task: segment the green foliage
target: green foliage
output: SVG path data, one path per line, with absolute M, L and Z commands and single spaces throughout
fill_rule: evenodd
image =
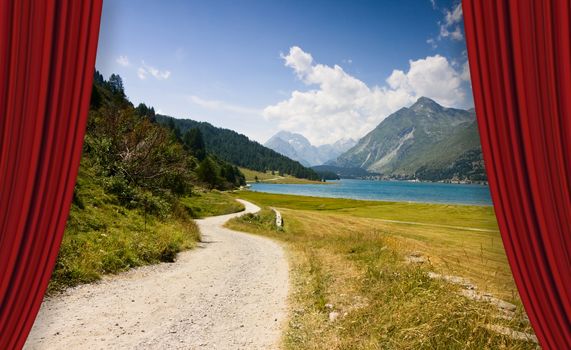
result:
M 288 174 L 295 177 L 313 180 L 319 180 L 320 178 L 313 170 L 305 167 L 301 164 L 286 157 L 256 142 L 249 140 L 246 136 L 227 129 L 217 128 L 206 122 L 199 122 L 187 119 L 176 119 L 162 115 L 157 115 L 157 122 L 168 126 L 172 129 L 177 128 L 183 133 L 194 128 L 198 128 L 201 132 L 208 151 L 225 161 L 239 166 L 263 172 L 269 169 L 276 170 L 281 174 Z
M 206 147 L 200 129 L 196 128 L 189 129 L 184 135 L 183 141 L 186 146 L 197 159 L 201 161 L 206 157 Z
M 154 122 L 155 113 L 154 108 L 141 104 L 135 108 L 125 97 L 121 76 L 113 75 L 107 82 L 99 72 L 95 72 L 90 113 L 84 142 L 83 157 L 73 199 L 73 204 L 50 287 L 51 291 L 96 280 L 103 274 L 117 272 L 136 266 L 164 261 L 173 261 L 179 251 L 192 247 L 199 238 L 199 232 L 191 219 L 192 211 L 205 215 L 240 209 L 241 205 L 227 197 L 216 196 L 218 202 L 198 201 L 190 200 L 194 186 L 199 188 L 204 184 L 212 184 L 212 187 L 230 189 L 242 184 L 244 178 L 237 168 L 211 156 L 205 157 L 209 162 L 210 172 L 203 172 L 200 180 L 197 173 L 200 168 L 191 148 L 183 144 L 176 126 L 170 129 Z
M 111 74 L 110 78 L 109 79 L 108 84 L 112 93 L 122 95 L 120 96 L 125 96 L 123 82 L 121 77 L 117 74 Z
M 154 196 L 149 193 L 135 193 L 142 202 L 144 207 L 124 205 L 118 195 L 110 192 L 105 183 L 110 178 L 98 176 L 89 160 L 83 158 L 74 193 L 74 199 L 54 271 L 50 282 L 49 291 L 54 292 L 74 285 L 96 281 L 104 274 L 118 272 L 134 267 L 153 263 L 173 261 L 179 251 L 193 247 L 200 238 L 198 228 L 189 218 L 185 211 L 174 207 L 167 211 L 164 210 L 165 202 L 164 198 Z M 126 190 L 123 183 L 117 181 L 115 191 L 120 192 L 119 188 Z
M 474 182 L 487 181 L 481 149 L 474 149 L 466 152 L 459 156 L 452 164 L 447 167 L 431 167 L 426 165 L 419 168 L 415 173 L 415 177 L 421 180 L 435 181 L 452 180 L 469 180 Z
M 208 185 L 210 189 L 220 186 L 222 179 L 218 174 L 219 172 L 215 164 L 210 157 L 207 157 L 202 160 L 199 165 L 197 169 L 197 174 L 199 179 Z
M 145 104 L 144 103 L 140 103 L 136 108 L 137 115 L 148 118 L 151 122 L 155 122 L 155 115 L 156 115 L 155 111 L 153 107 L 149 107 Z
M 338 174 L 332 171 L 326 170 L 315 170 L 319 176 L 322 180 L 339 180 L 340 178 Z
M 360 167 L 368 171 L 379 173 L 387 178 L 406 179 L 417 178 L 421 180 L 462 180 L 485 181 L 486 177 L 483 165 L 477 124 L 474 111 L 442 107 L 432 100 L 422 97 L 411 108 L 403 108 L 387 117 L 373 130 L 359 141 L 358 145 L 342 155 L 335 161 L 335 165 L 347 168 Z
M 191 196 L 181 198 L 181 204 L 190 216 L 197 219 L 212 216 L 223 215 L 238 212 L 244 210 L 244 206 L 227 193 L 222 192 L 216 191 L 196 192 Z

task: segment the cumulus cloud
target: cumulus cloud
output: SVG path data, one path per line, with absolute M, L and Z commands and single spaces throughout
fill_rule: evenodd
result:
M 157 79 L 158 80 L 165 80 L 169 78 L 171 74 L 170 70 L 166 70 L 162 71 L 152 66 L 148 65 L 143 61 L 141 66 L 138 68 L 137 73 L 138 77 L 142 80 L 146 79 L 149 75 Z
M 116 60 L 117 63 L 121 66 L 126 67 L 130 66 L 130 64 L 129 60 L 127 56 L 121 55 Z
M 445 57 L 439 55 L 431 56 L 422 59 L 409 61 L 408 71 L 396 70 L 387 78 L 385 86 L 368 86 L 363 82 L 347 73 L 338 65 L 331 66 L 315 63 L 311 54 L 294 45 L 287 55 L 282 55 L 285 66 L 291 68 L 301 81 L 312 88 L 306 91 L 293 91 L 289 98 L 274 105 L 267 106 L 263 111 L 264 117 L 277 123 L 280 129 L 302 133 L 317 145 L 333 142 L 342 138 L 359 138 L 371 130 L 387 116 L 393 112 L 414 102 L 418 97 L 427 96 L 446 106 L 465 107 L 469 103 L 466 84 L 461 72 L 456 70 Z

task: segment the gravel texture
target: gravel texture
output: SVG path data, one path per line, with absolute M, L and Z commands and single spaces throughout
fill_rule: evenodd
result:
M 203 242 L 195 249 L 181 253 L 175 263 L 166 263 L 134 269 L 122 274 L 106 277 L 98 283 L 79 286 L 54 297 L 46 298 L 25 347 L 28 349 L 279 349 L 281 334 L 287 316 L 286 299 L 288 291 L 288 266 L 284 252 L 280 245 L 266 238 L 233 231 L 222 227 L 227 220 L 245 212 L 198 220 Z M 246 205 L 246 212 L 256 212 L 260 208 L 248 202 L 240 201 Z

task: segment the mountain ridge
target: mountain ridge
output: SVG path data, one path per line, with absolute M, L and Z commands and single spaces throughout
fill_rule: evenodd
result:
M 304 166 L 300 163 L 285 156 L 250 139 L 246 136 L 230 129 L 223 128 L 214 126 L 210 123 L 197 121 L 190 119 L 180 119 L 165 115 L 157 114 L 155 118 L 158 123 L 167 125 L 171 128 L 176 129 L 178 133 L 183 134 L 190 129 L 197 128 L 202 132 L 207 150 L 223 160 L 238 166 L 258 171 L 264 172 L 268 170 L 273 170 L 301 178 L 312 180 L 320 180 L 319 175 L 313 170 Z
M 378 173 L 387 178 L 431 180 L 435 181 L 450 180 L 485 181 L 486 177 L 484 169 L 475 114 L 473 110 L 465 110 L 445 107 L 426 97 L 421 97 L 412 106 L 402 108 L 385 118 L 379 125 L 358 141 L 356 145 L 332 161 L 328 162 L 327 165 L 349 168 L 361 168 L 373 173 Z
M 306 166 L 313 166 L 325 164 L 328 161 L 334 159 L 354 145 L 356 141 L 349 139 L 341 139 L 332 144 L 327 144 L 318 146 L 312 145 L 308 139 L 299 133 L 295 133 L 281 130 L 264 143 L 265 146 L 277 152 L 297 161 Z

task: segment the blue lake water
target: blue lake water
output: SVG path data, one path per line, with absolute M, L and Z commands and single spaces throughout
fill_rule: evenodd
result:
M 255 183 L 250 187 L 254 191 L 283 194 L 288 194 L 323 197 L 359 199 L 364 200 L 374 200 L 412 202 L 441 203 L 480 205 L 492 205 L 488 186 L 471 184 L 450 184 L 421 182 L 417 183 L 402 181 L 380 181 L 343 179 L 338 181 L 330 181 L 330 184 L 281 184 Z

